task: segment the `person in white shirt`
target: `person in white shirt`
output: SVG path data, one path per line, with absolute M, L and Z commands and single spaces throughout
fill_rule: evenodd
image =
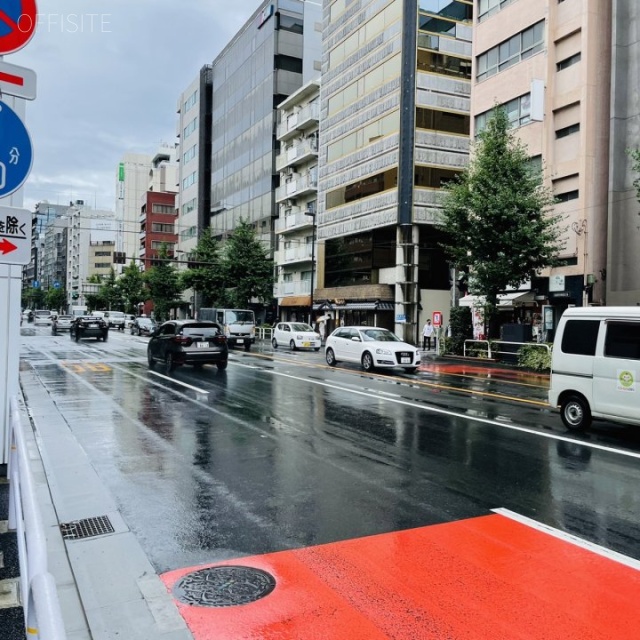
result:
M 434 328 L 431 322 L 431 320 L 427 320 L 427 321 L 423 328 L 423 350 L 431 350 L 431 340 L 434 334 Z M 435 346 L 435 337 L 434 339 L 434 348 Z

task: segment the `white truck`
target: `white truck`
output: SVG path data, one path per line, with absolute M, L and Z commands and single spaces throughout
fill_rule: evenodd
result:
M 229 346 L 242 346 L 246 351 L 250 351 L 251 345 L 255 343 L 255 315 L 252 310 L 238 309 L 226 309 L 208 308 L 204 307 L 199 310 L 198 316 L 198 320 L 204 320 L 216 322 L 222 327 Z

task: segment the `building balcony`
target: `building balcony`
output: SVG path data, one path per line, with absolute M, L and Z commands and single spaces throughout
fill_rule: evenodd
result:
M 292 208 L 290 213 L 281 217 L 276 220 L 275 229 L 276 234 L 296 231 L 308 227 L 312 227 L 314 222 L 313 216 L 305 214 L 306 209 L 297 206 Z
M 284 121 L 279 124 L 277 128 L 277 138 L 282 141 L 288 140 L 296 136 L 301 131 L 305 131 L 318 126 L 319 118 L 319 104 L 316 102 L 307 105 L 298 111 L 289 114 Z
M 276 202 L 279 203 L 287 199 L 292 200 L 303 195 L 317 192 L 317 175 L 309 173 L 305 174 L 299 174 L 292 171 L 288 177 L 289 181 L 277 188 L 276 193 Z
M 280 266 L 301 262 L 310 262 L 312 259 L 312 247 L 310 243 L 309 245 L 297 246 L 294 248 L 282 249 L 276 253 L 276 263 Z
M 303 163 L 318 157 L 318 142 L 316 137 L 303 139 L 297 144 L 285 150 L 282 150 L 276 157 L 276 171 L 280 172 L 286 167 L 292 167 Z
M 299 295 L 310 295 L 311 291 L 311 280 L 294 280 L 296 281 L 284 282 L 279 282 L 274 285 L 274 297 L 278 298 L 282 298 L 286 296 Z

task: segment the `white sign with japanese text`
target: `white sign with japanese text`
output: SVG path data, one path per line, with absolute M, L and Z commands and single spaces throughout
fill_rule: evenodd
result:
M 31 256 L 32 214 L 29 210 L 10 207 L 0 207 L 0 263 L 4 264 L 25 265 L 30 262 Z

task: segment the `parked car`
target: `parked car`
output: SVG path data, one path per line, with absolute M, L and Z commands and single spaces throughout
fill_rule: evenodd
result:
M 52 324 L 52 312 L 48 310 L 35 310 L 34 315 L 34 324 L 36 325 L 43 324 L 48 325 Z
M 94 336 L 97 340 L 101 339 L 106 342 L 108 338 L 108 332 L 109 328 L 107 323 L 103 318 L 96 316 L 81 316 L 76 318 L 72 324 L 70 331 L 70 337 L 77 342 L 82 339 Z
M 109 311 L 105 313 L 105 318 L 108 323 L 110 328 L 115 328 L 124 332 L 126 320 L 124 312 L 120 311 Z
M 127 329 L 131 329 L 132 326 L 136 318 L 135 315 L 131 314 L 125 314 L 125 330 Z
M 70 315 L 60 315 L 55 318 L 52 323 L 52 335 L 56 335 L 60 332 L 66 331 L 70 331 L 74 320 L 74 316 Z
M 154 320 L 148 317 L 139 317 L 134 319 L 133 323 L 130 330 L 131 335 L 136 335 L 141 336 L 143 335 L 148 336 L 152 334 L 156 329 L 158 325 Z
M 413 373 L 420 364 L 420 352 L 416 347 L 402 341 L 392 332 L 383 328 L 364 326 L 339 327 L 327 338 L 325 352 L 326 361 L 332 367 L 339 361 L 343 361 L 360 363 L 364 371 L 371 371 L 377 368 L 383 368 L 402 367 L 407 373 Z
M 147 351 L 149 368 L 154 368 L 156 362 L 163 363 L 166 374 L 172 372 L 177 366 L 188 364 L 200 367 L 206 364 L 215 364 L 221 370 L 226 369 L 228 361 L 228 344 L 222 328 L 218 323 L 206 321 L 184 320 L 165 322 L 154 331 L 148 344 Z
M 314 331 L 312 327 L 306 323 L 292 322 L 281 322 L 276 325 L 273 332 L 272 345 L 274 349 L 284 345 L 288 346 L 293 350 L 301 348 L 312 348 L 318 352 L 322 346 L 320 334 Z

